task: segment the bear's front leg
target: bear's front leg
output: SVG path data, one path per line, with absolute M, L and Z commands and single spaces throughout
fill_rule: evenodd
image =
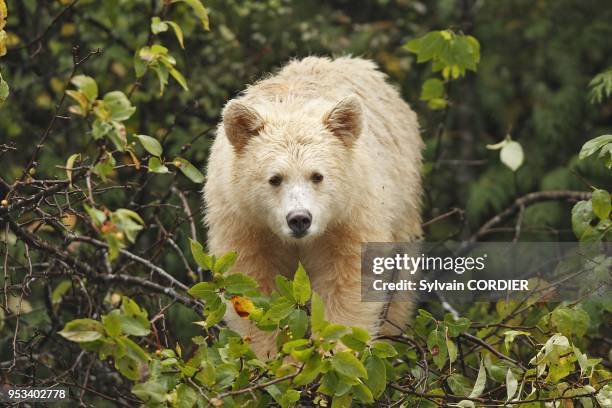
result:
M 276 256 L 272 255 L 269 249 L 257 247 L 251 250 L 244 250 L 238 253 L 238 258 L 231 271 L 235 273 L 242 273 L 251 277 L 257 282 L 262 293 L 269 294 L 275 288 L 275 278 L 283 264 L 283 260 L 278 255 L 278 250 Z M 247 318 L 240 317 L 236 312 L 231 302 L 227 302 L 227 310 L 224 321 L 225 320 L 229 328 L 235 331 L 250 342 L 251 348 L 259 358 L 266 359 L 272 357 L 276 354 L 276 344 L 275 340 L 277 336 L 277 332 L 266 332 L 257 328 L 254 323 Z
M 364 328 L 372 335 L 376 335 L 380 328 L 381 322 L 380 317 L 383 307 L 383 303 L 367 302 L 362 302 L 361 295 L 360 257 L 359 253 L 350 255 L 344 253 L 343 256 L 329 256 L 325 265 L 319 265 L 316 269 L 316 274 L 312 277 L 314 290 L 320 295 L 324 302 L 326 310 L 326 319 L 331 322 L 349 326 L 358 326 Z

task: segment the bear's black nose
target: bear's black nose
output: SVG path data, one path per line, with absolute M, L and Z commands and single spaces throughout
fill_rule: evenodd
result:
M 306 210 L 295 210 L 290 212 L 289 212 L 286 218 L 288 225 L 293 232 L 293 235 L 298 238 L 300 238 L 304 236 L 311 225 L 312 217 L 311 213 Z

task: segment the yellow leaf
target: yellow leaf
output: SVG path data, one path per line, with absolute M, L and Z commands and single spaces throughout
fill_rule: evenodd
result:
M 230 300 L 237 314 L 242 318 L 247 319 L 252 312 L 253 312 L 255 308 L 253 302 L 249 299 L 244 297 L 238 296 L 233 296 Z
M 127 150 L 131 158 L 136 170 L 139 170 L 141 166 L 140 160 L 137 158 L 133 151 L 128 149 L 129 150 Z
M 0 33 L 0 57 L 6 55 L 7 50 L 6 45 L 7 39 L 7 35 L 5 31 L 1 30 Z
M 6 20 L 8 15 L 8 10 L 6 5 L 5 0 L 0 0 L 0 30 L 4 28 L 6 24 Z
M 87 97 L 80 91 L 70 90 L 66 90 L 66 94 L 70 97 L 77 101 L 82 110 L 83 111 L 87 111 L 88 103 Z
M 6 22 L 8 14 L 8 10 L 6 5 L 5 0 L 0 0 L 0 57 L 5 55 L 7 51 L 7 41 L 8 37 L 7 33 L 3 30 L 6 25 Z
M 66 214 L 61 220 L 62 224 L 66 226 L 69 230 L 74 230 L 75 224 L 76 226 L 77 219 L 76 215 L 72 214 Z

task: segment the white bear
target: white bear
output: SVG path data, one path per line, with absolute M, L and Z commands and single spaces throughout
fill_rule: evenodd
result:
M 257 280 L 265 293 L 273 290 L 276 274 L 291 278 L 300 261 L 309 275 L 313 289 L 325 302 L 327 319 L 336 323 L 361 326 L 372 333 L 392 334 L 409 324 L 411 303 L 393 303 L 386 314 L 387 324 L 382 319 L 384 304 L 361 302 L 360 271 L 361 244 L 365 242 L 409 242 L 419 238 L 422 232 L 420 214 L 422 146 L 416 115 L 371 60 L 345 57 L 336 59 L 309 57 L 289 63 L 279 72 L 250 86 L 241 96 L 228 102 L 211 151 L 204 194 L 209 251 L 218 256 L 230 251 L 238 251 L 238 260 L 233 270 L 247 274 Z M 229 308 L 226 318 L 229 327 L 252 339 L 252 348 L 261 356 L 275 353 L 273 334 L 261 332 Z

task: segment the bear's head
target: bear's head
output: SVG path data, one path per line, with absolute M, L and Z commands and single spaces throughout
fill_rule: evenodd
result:
M 350 188 L 355 182 L 352 173 L 354 146 L 360 136 L 363 121 L 361 105 L 356 96 L 349 96 L 332 105 L 314 101 L 306 104 L 258 103 L 238 100 L 230 101 L 223 111 L 223 130 L 233 148 L 234 158 L 232 165 L 232 188 L 238 189 L 234 195 L 238 204 L 253 222 L 267 227 L 284 241 L 295 243 L 307 242 L 321 235 L 333 222 L 337 222 L 346 216 L 347 205 L 354 193 Z

